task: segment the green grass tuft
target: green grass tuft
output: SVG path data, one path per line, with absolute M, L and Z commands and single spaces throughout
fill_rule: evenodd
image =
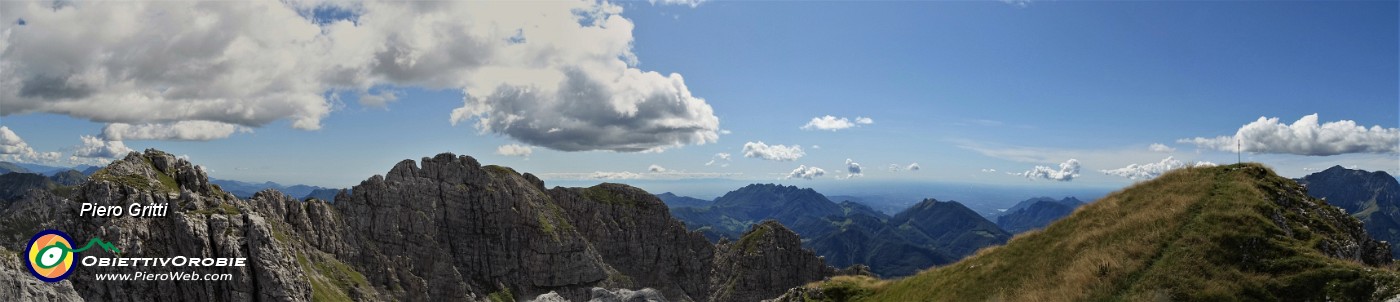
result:
M 517 301 L 513 294 L 509 288 L 504 288 L 499 291 L 491 293 L 487 296 L 488 300 L 492 302 L 512 302 Z

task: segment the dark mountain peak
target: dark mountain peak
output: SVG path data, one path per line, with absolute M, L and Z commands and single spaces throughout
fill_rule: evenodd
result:
M 1052 199 L 1044 200 L 1027 200 L 1033 202 L 1028 205 L 1018 204 L 1018 208 L 1013 211 L 1007 211 L 997 218 L 997 225 L 1008 232 L 1015 233 L 1021 233 L 1029 230 L 1042 228 L 1057 220 L 1070 214 L 1084 203 L 1073 197 L 1067 197 L 1058 201 Z
M 1069 205 L 1079 205 L 1084 203 L 1084 202 L 1072 196 L 1068 196 L 1060 200 L 1061 205 L 1062 204 Z
M 752 184 L 724 194 L 714 200 L 713 207 L 735 209 L 740 212 L 745 220 L 755 221 L 768 218 L 772 218 L 791 223 L 796 216 L 808 215 L 815 217 L 822 217 L 841 213 L 840 207 L 821 194 L 810 188 L 802 188 L 772 184 Z
M 1392 244 L 1392 257 L 1400 257 L 1400 223 L 1395 222 L 1400 216 L 1400 181 L 1384 171 L 1372 172 L 1345 168 L 1335 166 L 1326 170 L 1308 175 L 1296 181 L 1305 186 L 1309 196 L 1324 199 L 1327 203 L 1341 208 L 1362 220 L 1369 234 L 1375 238 Z
M 1340 177 L 1349 178 L 1354 181 L 1358 180 L 1383 181 L 1389 180 L 1393 182 L 1395 178 L 1385 171 L 1369 171 L 1357 169 L 1350 169 L 1337 165 L 1321 171 L 1305 176 L 1304 179 L 1312 179 L 1336 177 Z
M 57 184 L 61 186 L 70 186 L 79 184 L 88 179 L 86 175 L 76 170 L 69 169 L 65 171 L 59 172 L 49 177 L 52 180 Z
M 668 207 L 675 208 L 681 207 L 702 208 L 709 207 L 712 203 L 712 201 L 695 198 L 687 196 L 679 196 L 670 192 L 658 194 L 654 195 L 664 202 Z
M 926 198 L 919 203 L 913 206 L 908 210 L 906 212 L 913 210 L 926 212 L 931 211 L 954 210 L 966 210 L 976 216 L 976 212 L 971 210 L 964 205 L 956 201 L 951 200 L 945 201 L 941 201 L 934 198 Z
M 1056 202 L 1068 205 L 1077 205 L 1083 203 L 1076 198 L 1072 197 L 1066 197 L 1063 199 L 1059 200 L 1046 196 L 1041 196 L 1028 199 L 1017 203 L 1017 204 L 1003 212 L 1005 214 L 1014 213 L 1022 210 L 1036 203 L 1043 202 L 1050 202 L 1054 203 Z

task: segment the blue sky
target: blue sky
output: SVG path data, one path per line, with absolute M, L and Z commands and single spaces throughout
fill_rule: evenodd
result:
M 451 111 L 463 106 L 463 89 L 426 80 L 366 81 L 364 94 L 351 87 L 319 89 L 331 108 L 315 130 L 298 129 L 292 116 L 267 122 L 219 119 L 247 130 L 208 140 L 126 140 L 124 145 L 137 150 L 152 147 L 187 156 L 219 178 L 346 187 L 386 170 L 399 160 L 452 152 L 546 176 L 547 181 L 564 184 L 597 183 L 594 172 L 631 172 L 636 179 L 611 179 L 655 190 L 677 189 L 709 197 L 747 182 L 773 182 L 820 187 L 847 187 L 888 182 L 968 183 L 1038 188 L 1118 188 L 1136 180 L 1099 172 L 1160 161 L 1169 156 L 1188 165 L 1198 161 L 1233 164 L 1235 153 L 1180 140 L 1234 135 L 1263 116 L 1287 125 L 1314 113 L 1321 123 L 1347 120 L 1375 131 L 1358 134 L 1360 147 L 1331 152 L 1303 141 L 1260 146 L 1243 155 L 1294 178 L 1335 164 L 1396 173 L 1400 114 L 1399 7 L 1388 1 L 1314 2 L 1031 2 L 1024 6 L 993 1 L 921 2 L 716 2 L 694 6 L 623 2 L 619 16 L 634 23 L 630 35 L 634 69 L 681 75 L 688 91 L 713 109 L 720 130 L 715 141 L 667 147 L 663 152 L 559 151 L 527 142 L 510 133 L 481 130 L 472 119 L 453 124 Z M 0 102 L 1 122 L 35 150 L 72 154 L 84 135 L 101 135 L 106 122 L 169 122 L 189 117 L 134 120 L 16 102 Z M 0 18 L 26 20 L 25 25 L 7 24 L 10 60 L 22 60 L 21 49 L 37 44 L 17 32 L 43 28 L 46 16 L 15 9 Z M 805 155 L 790 162 L 744 157 L 744 144 L 758 142 L 801 147 Z M 1083 165 L 1068 182 L 1011 175 L 1044 166 L 1052 170 L 1071 158 Z M 835 131 L 800 129 L 814 117 L 869 118 L 874 122 Z M 784 177 L 800 165 L 824 169 L 824 175 L 811 180 Z M 528 157 L 497 155 L 497 148 L 509 144 L 534 145 Z M 392 91 L 396 99 L 380 107 L 360 101 L 361 95 Z M 28 83 L 24 77 L 45 72 L 21 69 L 1 76 Z M 847 158 L 861 165 L 862 176 L 847 178 Z M 717 153 L 731 154 L 726 166 L 705 165 Z M 1174 152 L 1149 151 L 1150 144 L 1163 144 Z M 670 174 L 648 172 L 649 165 L 663 166 Z M 180 84 L 166 79 L 157 83 L 161 90 Z M 520 30 L 527 45 L 538 32 Z M 367 16 L 383 10 L 358 8 Z M 17 113 L 4 108 L 40 108 Z

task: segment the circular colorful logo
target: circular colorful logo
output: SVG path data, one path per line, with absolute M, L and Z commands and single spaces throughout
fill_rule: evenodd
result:
M 26 262 L 32 274 L 37 278 L 46 282 L 57 282 L 65 279 L 72 273 L 74 258 L 72 239 L 68 234 L 57 230 L 44 230 L 34 235 L 30 240 L 25 252 L 27 258 Z

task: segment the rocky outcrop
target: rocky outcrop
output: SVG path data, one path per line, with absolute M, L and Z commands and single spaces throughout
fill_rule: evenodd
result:
M 715 273 L 710 283 L 715 290 L 713 301 L 756 301 L 777 297 L 787 289 L 835 275 L 836 270 L 827 265 L 810 250 L 802 248 L 798 235 L 775 221 L 769 220 L 752 226 L 750 230 L 738 240 L 733 242 L 722 242 L 717 248 L 719 252 L 715 261 Z
M 616 289 L 610 290 L 602 288 L 594 288 L 590 291 L 591 297 L 586 301 L 591 302 L 668 302 L 660 292 L 650 288 L 635 291 L 626 289 Z M 564 302 L 571 301 L 554 292 L 543 294 L 530 301 L 539 302 Z
M 63 281 L 52 283 L 47 283 L 34 278 L 29 274 L 17 252 L 8 250 L 0 247 L 0 298 L 4 298 L 8 301 L 81 301 L 82 299 L 74 289 L 70 281 Z
M 1342 208 L 1362 222 L 1367 233 L 1374 239 L 1388 242 L 1391 248 L 1392 258 L 1400 258 L 1400 223 L 1396 223 L 1400 216 L 1400 182 L 1393 176 L 1383 171 L 1370 172 L 1334 166 L 1323 171 L 1309 175 L 1297 181 L 1305 186 L 1310 196 L 1323 199 L 1329 204 Z
M 554 188 L 548 191 L 553 200 L 561 207 L 571 223 L 595 248 L 606 263 L 626 278 L 614 278 L 609 286 L 631 288 L 654 288 L 675 300 L 707 301 L 709 294 L 708 282 L 714 251 L 713 246 L 700 234 L 687 231 L 684 225 L 670 216 L 668 208 L 662 201 L 641 189 L 619 184 L 601 184 L 590 188 Z
M 718 260 L 715 246 L 670 216 L 666 206 L 652 194 L 626 185 L 604 184 L 587 188 L 546 188 L 540 178 L 498 166 L 483 166 L 471 157 L 449 154 L 398 163 L 386 174 L 373 176 L 350 189 L 337 192 L 334 205 L 318 199 L 301 200 L 269 188 L 243 201 L 210 183 L 200 167 L 155 149 L 131 154 L 98 171 L 65 198 L 40 189 L 0 209 L 1 249 L 22 250 L 27 237 L 42 229 L 62 229 L 80 241 L 99 237 L 121 249 L 120 257 L 155 257 L 248 258 L 248 266 L 168 269 L 199 274 L 228 274 L 232 280 L 215 282 L 163 281 L 96 281 L 98 273 L 132 273 L 131 267 L 84 267 L 59 286 L 23 283 L 13 291 L 0 290 L 0 300 L 64 298 L 63 283 L 84 300 L 115 301 L 169 301 L 450 300 L 471 301 L 540 298 L 587 301 L 745 301 L 834 273 L 811 252 L 801 250 L 797 236 L 774 222 L 773 235 L 756 236 L 743 252 Z M 168 214 L 158 217 L 79 217 L 81 203 L 93 203 L 99 206 L 168 205 Z M 716 274 L 723 280 L 755 280 L 759 283 L 727 287 L 724 298 L 714 298 Z M 93 249 L 82 254 L 114 258 L 113 252 Z M 0 274 L 23 274 L 23 270 L 0 265 Z M 790 275 L 770 273 L 790 270 L 783 265 L 795 265 Z
M 133 153 L 96 173 L 67 199 L 42 191 L 27 195 L 13 204 L 0 215 L 0 224 L 6 227 L 8 249 L 23 250 L 26 236 L 44 229 L 62 230 L 71 235 L 78 244 L 94 238 L 109 242 L 120 249 L 122 258 L 170 257 L 181 256 L 189 258 L 249 258 L 247 267 L 156 267 L 141 270 L 145 273 L 230 274 L 232 281 L 200 282 L 166 280 L 114 281 L 96 281 L 96 275 L 108 273 L 133 273 L 131 267 L 82 266 L 68 279 L 82 299 L 101 301 L 183 301 L 310 300 L 311 290 L 287 247 L 275 242 L 271 224 L 257 213 L 247 210 L 246 204 L 209 186 L 202 170 L 186 161 L 156 150 L 148 150 L 143 153 Z M 121 216 L 101 216 L 79 213 L 82 203 L 90 203 L 99 207 L 115 206 L 124 210 Z M 163 205 L 168 208 L 162 217 L 155 211 L 136 216 L 125 211 Z M 85 256 L 113 257 L 115 253 L 100 249 L 92 249 L 81 253 Z

